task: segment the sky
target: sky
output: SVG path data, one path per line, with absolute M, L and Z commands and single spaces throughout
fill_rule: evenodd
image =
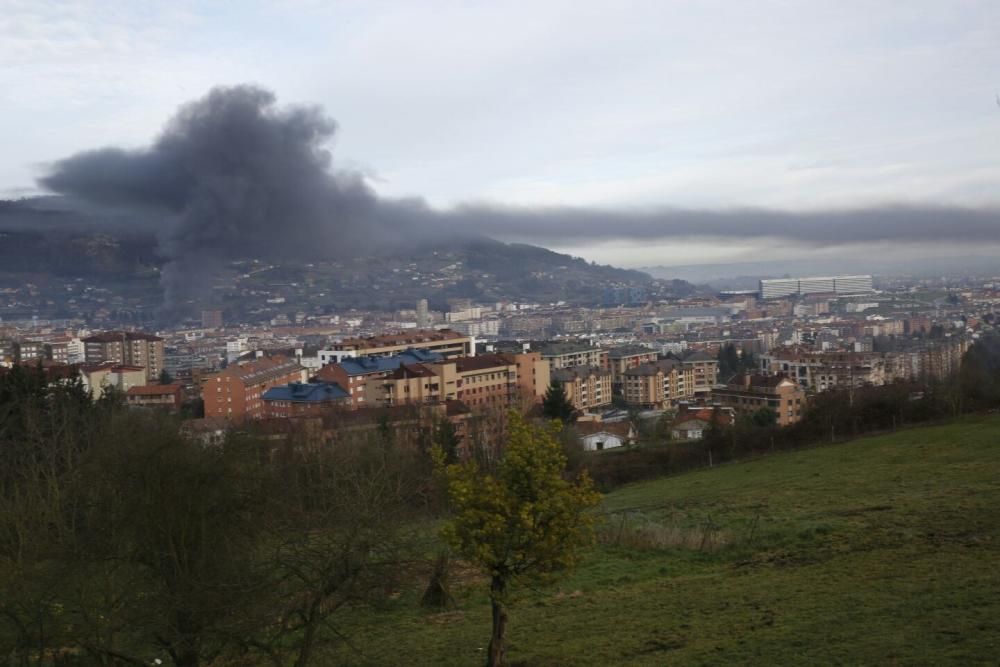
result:
M 810 213 L 900 205 L 991 209 L 1000 203 L 1000 3 L 993 1 L 812 2 L 589 2 L 408 2 L 289 0 L 282 2 L 59 2 L 0 0 L 0 197 L 34 195 L 49 165 L 80 151 L 106 146 L 134 148 L 150 145 L 179 106 L 220 85 L 253 84 L 274 92 L 282 104 L 318 104 L 338 123 L 333 147 L 335 167 L 361 171 L 380 197 L 420 197 L 437 210 L 474 206 L 582 208 L 639 212 L 660 207 L 701 211 L 756 209 Z M 940 242 L 868 243 L 824 239 L 822 247 L 783 237 L 700 237 L 689 226 L 675 238 L 645 239 L 640 232 L 617 238 L 576 237 L 572 223 L 547 246 L 623 266 L 752 260 L 766 254 L 795 257 L 842 252 L 921 257 L 921 253 L 996 253 L 1000 240 L 951 241 L 944 216 Z

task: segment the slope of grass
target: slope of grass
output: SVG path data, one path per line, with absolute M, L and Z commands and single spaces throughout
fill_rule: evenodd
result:
M 511 611 L 509 659 L 521 665 L 916 664 L 995 664 L 1000 654 L 1000 418 L 992 416 L 797 452 L 633 485 L 605 496 L 606 520 L 600 540 L 580 569 L 554 587 L 532 591 L 523 588 Z M 349 615 L 339 625 L 354 647 L 342 646 L 330 660 L 355 665 L 467 665 L 482 662 L 489 633 L 489 610 L 481 581 L 457 576 L 458 611 L 435 615 L 418 609 L 419 589 L 405 591 L 385 609 Z

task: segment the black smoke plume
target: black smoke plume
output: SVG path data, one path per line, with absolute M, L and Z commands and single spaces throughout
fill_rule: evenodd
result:
M 181 108 L 150 147 L 134 150 L 107 148 L 81 153 L 58 162 L 40 182 L 50 190 L 110 208 L 131 210 L 142 223 L 156 226 L 160 251 L 166 261 L 161 273 L 168 308 L 206 289 L 204 281 L 218 262 L 235 258 L 258 257 L 278 260 L 332 257 L 389 248 L 402 241 L 408 219 L 399 209 L 410 207 L 417 216 L 423 207 L 419 202 L 381 203 L 359 173 L 335 169 L 327 146 L 336 131 L 336 123 L 316 107 L 278 108 L 273 93 L 249 86 L 213 89 L 207 96 Z

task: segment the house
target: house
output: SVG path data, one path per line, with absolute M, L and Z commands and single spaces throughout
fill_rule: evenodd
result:
M 126 402 L 129 407 L 138 407 L 163 409 L 172 412 L 179 412 L 183 401 L 183 392 L 182 385 L 178 383 L 159 385 L 131 386 L 126 393 Z
M 579 433 L 579 439 L 585 451 L 600 451 L 622 447 L 634 443 L 637 434 L 631 422 L 604 423 L 600 422 L 577 423 L 577 429 Z
M 681 403 L 678 407 L 678 412 L 671 426 L 671 437 L 676 440 L 699 440 L 703 438 L 705 433 L 711 426 L 713 421 L 720 426 L 730 426 L 735 423 L 735 412 L 732 408 L 720 406 L 700 407 L 693 407 L 686 403 Z

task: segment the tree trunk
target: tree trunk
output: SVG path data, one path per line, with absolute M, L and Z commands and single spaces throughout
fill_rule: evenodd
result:
M 507 613 L 504 600 L 506 581 L 502 578 L 494 576 L 491 581 L 490 593 L 492 612 L 492 635 L 488 650 L 488 660 L 487 667 L 501 667 L 505 664 L 506 656 L 505 634 L 507 622 Z

